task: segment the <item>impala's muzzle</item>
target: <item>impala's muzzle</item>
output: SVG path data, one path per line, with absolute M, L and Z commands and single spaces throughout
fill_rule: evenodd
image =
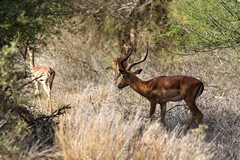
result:
M 120 81 L 117 85 L 118 89 L 122 89 L 123 87 L 123 86 Z
M 122 89 L 126 87 L 127 85 L 128 87 L 128 85 L 124 79 L 122 79 L 118 84 L 118 86 L 117 84 L 118 89 Z

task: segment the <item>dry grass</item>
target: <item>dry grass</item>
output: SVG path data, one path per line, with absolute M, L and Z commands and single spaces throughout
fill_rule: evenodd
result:
M 214 154 L 211 149 L 211 144 L 204 143 L 204 127 L 199 129 L 192 130 L 192 132 L 184 135 L 178 125 L 173 131 L 167 132 L 165 128 L 162 127 L 160 123 L 156 121 L 151 123 L 143 119 L 139 110 L 135 115 L 131 115 L 131 119 L 124 117 L 124 112 L 120 109 L 121 105 L 130 105 L 126 103 L 124 104 L 116 103 L 118 97 L 108 92 L 109 85 L 105 86 L 100 86 L 95 89 L 90 89 L 88 88 L 79 95 L 80 104 L 76 108 L 72 109 L 70 113 L 61 118 L 59 130 L 57 134 L 57 146 L 59 146 L 61 150 L 59 151 L 63 159 L 138 159 L 211 159 Z M 139 101 L 138 104 L 133 104 L 132 108 L 138 107 Z M 91 95 L 95 95 L 94 100 L 90 99 Z M 92 103 L 93 100 L 95 104 Z
M 190 134 L 183 136 L 176 130 L 168 133 L 157 123 L 150 124 L 146 124 L 140 119 L 136 118 L 130 122 L 121 118 L 121 114 L 115 112 L 109 108 L 101 110 L 99 114 L 91 115 L 85 115 L 81 112 L 72 114 L 62 121 L 58 135 L 58 144 L 61 149 L 61 152 L 63 159 L 163 159 L 167 158 L 172 159 L 210 159 L 213 155 L 210 149 L 210 145 L 204 143 L 202 134 Z
M 55 159 L 64 159 L 68 160 L 75 159 L 205 159 L 236 159 L 240 158 L 240 110 L 239 101 L 240 97 L 239 74 L 239 60 L 234 52 L 225 50 L 208 53 L 200 53 L 189 56 L 175 56 L 171 58 L 153 52 L 153 46 L 150 42 L 150 55 L 146 62 L 140 65 L 144 70 L 141 76 L 144 79 L 148 79 L 154 76 L 161 75 L 172 75 L 181 74 L 194 76 L 202 80 L 205 85 L 205 90 L 202 96 L 199 97 L 198 102 L 199 107 L 204 115 L 204 123 L 207 127 L 193 129 L 187 132 L 185 130 L 185 125 L 190 116 L 189 111 L 185 109 L 183 102 L 173 103 L 168 103 L 168 109 L 176 105 L 180 105 L 167 113 L 166 121 L 170 129 L 168 132 L 159 122 L 160 109 L 158 107 L 155 114 L 156 121 L 150 123 L 144 117 L 149 114 L 149 102 L 137 94 L 129 88 L 119 91 L 112 84 L 113 78 L 111 70 L 104 69 L 110 66 L 111 60 L 118 51 L 115 41 L 108 40 L 102 47 L 96 46 L 90 43 L 92 38 L 82 40 L 80 35 L 72 35 L 64 31 L 63 34 L 59 39 L 52 39 L 47 48 L 43 50 L 45 57 L 41 58 L 39 54 L 38 63 L 43 64 L 51 64 L 57 73 L 53 90 L 53 99 L 55 108 L 70 103 L 72 108 L 67 114 L 60 118 L 59 125 L 56 135 L 56 144 L 49 154 L 44 154 L 38 153 L 37 156 L 29 156 L 32 158 L 41 155 Z M 144 53 L 145 49 L 143 44 L 138 50 Z M 141 58 L 141 55 L 134 54 L 133 59 Z M 50 55 L 54 55 L 54 61 L 48 59 L 53 59 Z

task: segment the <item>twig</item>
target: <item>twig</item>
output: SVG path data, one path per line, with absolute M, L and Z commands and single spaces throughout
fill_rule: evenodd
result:
M 70 104 L 66 104 L 68 105 L 65 105 L 51 113 L 52 114 L 47 117 L 52 118 L 54 118 L 58 116 L 62 115 L 66 113 L 66 110 L 71 108 Z
M 39 78 L 43 76 L 42 74 L 41 76 L 34 78 L 36 79 L 32 79 L 32 80 L 27 82 L 18 88 L 16 89 L 19 90 L 31 83 Z M 30 77 L 32 76 L 27 76 Z
M 186 106 L 184 105 L 176 105 L 166 111 L 166 113 L 175 108 L 179 106 Z M 186 109 L 189 109 L 185 107 L 183 107 Z

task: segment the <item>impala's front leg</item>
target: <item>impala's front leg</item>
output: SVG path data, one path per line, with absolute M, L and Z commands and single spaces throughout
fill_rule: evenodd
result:
M 154 113 L 156 108 L 156 104 L 157 104 L 155 100 L 150 100 L 151 108 L 150 107 L 150 112 L 149 116 L 151 119 L 152 121 L 152 117 Z
M 35 105 L 36 99 L 37 97 L 39 101 L 39 103 L 40 107 L 41 106 L 41 102 L 39 88 L 39 82 L 36 80 L 34 80 L 35 86 L 35 91 L 34 96 L 33 107 Z
M 165 127 L 166 125 L 165 119 L 166 109 L 166 103 L 162 103 L 160 104 L 161 106 L 161 122 L 162 122 Z

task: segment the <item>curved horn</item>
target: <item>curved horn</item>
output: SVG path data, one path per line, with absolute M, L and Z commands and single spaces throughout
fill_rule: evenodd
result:
M 130 53 L 124 58 L 122 59 L 120 63 L 122 68 L 124 68 L 123 63 L 125 61 L 131 56 L 133 50 L 131 49 Z
M 147 49 L 145 57 L 140 61 L 138 62 L 134 62 L 136 63 L 131 64 L 127 70 L 130 71 L 132 67 L 145 61 L 148 55 L 148 42 L 147 44 Z

